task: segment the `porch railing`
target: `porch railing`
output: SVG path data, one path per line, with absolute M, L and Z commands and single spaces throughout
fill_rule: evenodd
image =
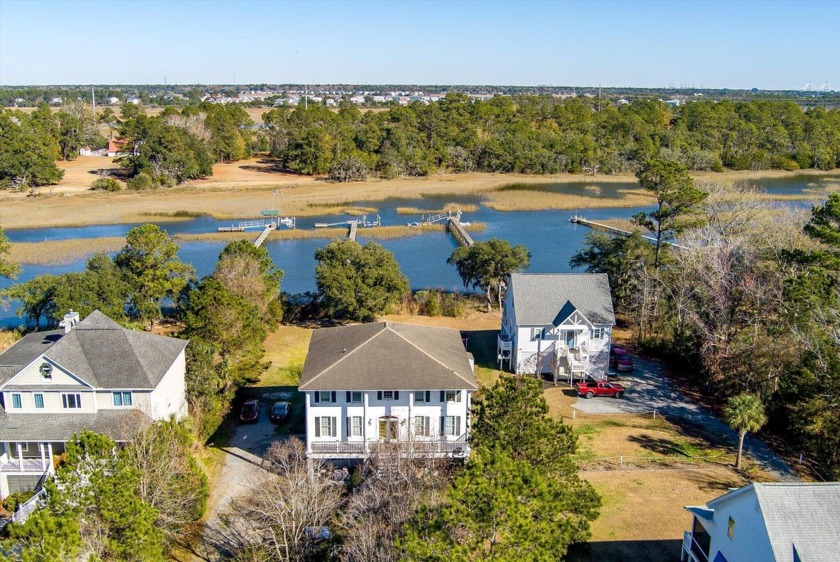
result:
M 684 536 L 681 557 L 681 561 L 698 562 L 708 562 L 708 555 L 697 542 L 689 531 L 684 531 Z
M 0 460 L 0 472 L 42 472 L 48 468 L 49 459 L 45 460 L 38 458 L 8 458 L 6 461 Z
M 453 441 L 441 440 L 421 440 L 417 439 L 409 441 L 368 441 L 367 451 L 364 442 L 352 441 L 318 442 L 311 442 L 311 453 L 329 453 L 362 454 L 379 451 L 421 454 L 451 454 L 466 453 L 467 447 L 466 437 L 462 436 Z

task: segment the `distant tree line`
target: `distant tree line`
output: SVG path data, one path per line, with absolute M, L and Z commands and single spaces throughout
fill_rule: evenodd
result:
M 640 100 L 622 106 L 606 105 L 600 109 L 597 98 L 556 99 L 548 96 L 496 97 L 484 102 L 454 93 L 433 104 L 414 103 L 380 112 L 363 112 L 347 102 L 336 112 L 321 106 L 273 109 L 265 114 L 269 152 L 291 171 L 306 174 L 329 174 L 340 179 L 346 169 L 363 170 L 383 177 L 422 176 L 437 172 L 510 172 L 534 174 L 597 172 L 609 174 L 634 170 L 652 158 L 675 161 L 692 170 L 755 169 L 833 169 L 840 165 L 840 110 L 802 109 L 793 102 L 757 101 L 753 102 L 695 101 L 676 108 L 657 100 Z

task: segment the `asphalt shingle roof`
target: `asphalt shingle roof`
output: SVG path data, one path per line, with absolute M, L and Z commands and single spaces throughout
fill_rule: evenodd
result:
M 477 384 L 459 330 L 437 328 L 390 322 L 373 323 L 316 330 L 313 334 L 299 386 L 300 390 L 384 390 L 477 389 Z
M 96 413 L 79 414 L 81 413 L 10 414 L 4 412 L 0 413 L 0 441 L 66 441 L 85 430 L 107 435 L 118 441 L 126 441 L 137 431 L 143 429 L 152 423 L 151 418 L 137 408 L 130 409 L 115 409 L 101 410 Z
M 8 363 L 10 367 L 0 367 L 0 384 L 7 381 L 23 367 L 42 354 L 49 359 L 94 388 L 154 389 L 187 344 L 187 340 L 135 331 L 124 328 L 97 310 L 93 312 L 66 334 L 60 331 L 29 334 L 0 356 L 0 366 Z
M 512 291 L 513 307 L 516 325 L 527 326 L 537 326 L 558 325 L 576 310 L 580 311 L 591 323 L 614 325 L 615 321 L 608 278 L 606 274 L 527 274 L 513 273 L 511 277 L 509 290 Z

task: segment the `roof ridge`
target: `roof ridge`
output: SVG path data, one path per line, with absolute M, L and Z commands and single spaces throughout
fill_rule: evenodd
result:
M 399 337 L 417 349 L 422 353 L 427 356 L 434 361 L 439 364 L 462 380 L 468 383 L 472 384 L 472 383 L 449 366 L 445 364 L 433 356 L 423 349 L 418 346 L 413 342 L 397 332 L 391 328 L 387 328 L 392 332 Z M 421 328 L 427 328 L 424 326 L 420 326 L 418 325 L 408 324 L 412 326 L 417 326 Z
M 299 389 L 309 385 L 345 359 L 367 344 L 384 331 L 387 327 L 386 322 L 381 322 L 378 324 L 382 324 L 382 328 L 378 330 L 368 338 L 358 344 L 355 348 L 344 354 L 336 361 L 331 364 L 306 382 L 305 385 L 299 385 Z M 339 328 L 351 328 L 352 326 L 343 326 Z M 359 324 L 359 326 L 364 326 L 364 324 Z

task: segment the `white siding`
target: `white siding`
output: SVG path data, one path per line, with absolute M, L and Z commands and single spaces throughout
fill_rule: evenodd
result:
M 124 409 L 133 408 L 138 409 L 152 417 L 151 398 L 151 391 L 130 391 L 132 404 L 130 407 L 120 406 L 114 406 L 114 400 L 113 395 L 114 390 L 118 390 L 122 392 L 128 392 L 128 389 L 116 389 L 97 392 L 97 406 L 99 410 L 108 409 Z
M 96 409 L 96 393 L 89 389 L 72 390 L 62 391 L 47 389 L 45 390 L 21 391 L 3 391 L 3 402 L 7 414 L 26 413 L 94 413 Z M 64 409 L 61 395 L 67 393 L 80 395 L 82 408 L 76 409 Z M 44 398 L 44 409 L 35 409 L 35 394 L 42 394 Z M 12 394 L 21 394 L 21 409 L 13 408 Z
M 187 406 L 185 394 L 185 354 L 182 350 L 167 372 L 156 387 L 151 393 L 149 414 L 154 420 L 167 419 L 172 415 L 179 421 L 187 416 Z
M 89 388 L 67 372 L 55 364 L 50 362 L 53 367 L 50 378 L 44 377 L 40 371 L 40 367 L 45 361 L 43 356 L 33 362 L 5 384 L 10 385 L 19 386 L 30 385 L 45 388 L 52 386 L 66 386 L 70 385 L 82 388 Z

